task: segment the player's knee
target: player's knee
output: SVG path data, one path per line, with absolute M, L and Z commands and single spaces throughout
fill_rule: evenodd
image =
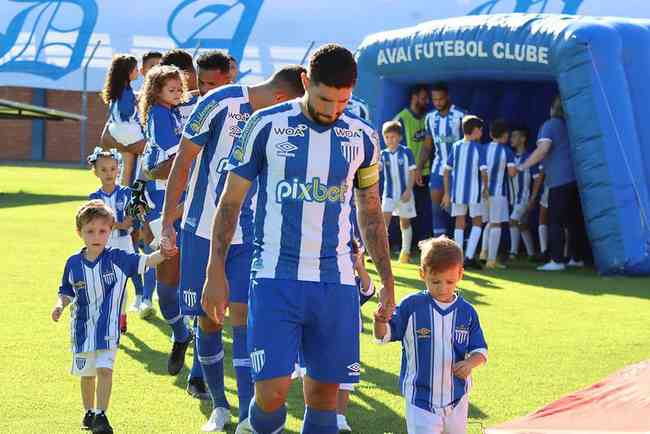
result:
M 256 404 L 265 412 L 274 412 L 286 403 L 287 395 L 291 380 L 287 378 L 286 385 L 278 379 L 272 379 L 274 380 L 260 381 L 255 383 L 255 394 Z
M 230 313 L 230 317 L 231 323 L 233 327 L 244 326 L 247 324 L 247 316 L 248 308 L 247 304 L 243 303 L 231 303 L 229 309 Z
M 500 228 L 500 223 L 490 223 L 489 226 L 491 228 Z
M 400 225 L 401 229 L 409 229 L 411 226 L 410 220 L 408 219 L 400 219 Z
M 111 379 L 112 377 L 112 369 L 108 368 L 96 368 L 98 380 L 99 379 L 104 380 Z
M 202 331 L 206 333 L 215 333 L 219 332 L 223 327 L 212 320 L 212 319 L 207 316 L 199 316 L 198 319 L 198 324 Z
M 319 410 L 331 410 L 336 409 L 339 384 L 322 383 L 306 377 L 304 383 L 304 392 L 306 405 Z

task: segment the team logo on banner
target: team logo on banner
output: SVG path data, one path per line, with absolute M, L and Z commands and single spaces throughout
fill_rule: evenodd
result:
M 263 350 L 259 350 L 252 352 L 250 355 L 251 362 L 253 370 L 257 373 L 261 372 L 262 369 L 265 363 L 265 351 Z
M 356 159 L 359 153 L 359 146 L 357 143 L 345 142 L 341 142 L 340 146 L 344 157 L 349 164 Z
M 80 371 L 84 369 L 86 363 L 86 359 L 84 358 L 77 357 L 76 359 L 75 357 L 75 365 L 77 369 L 78 370 Z
M 464 325 L 459 325 L 454 331 L 454 335 L 455 341 L 459 344 L 466 344 L 468 340 L 469 332 L 468 328 Z

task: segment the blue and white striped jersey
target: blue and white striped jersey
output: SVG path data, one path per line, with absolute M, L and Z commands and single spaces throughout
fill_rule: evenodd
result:
M 451 202 L 457 204 L 475 204 L 481 202 L 482 181 L 480 171 L 487 170 L 487 164 L 485 150 L 483 146 L 477 142 L 471 141 L 465 141 L 464 139 L 456 142 L 453 146 L 447 162 L 446 169 L 452 171 L 451 178 L 451 193 L 450 191 Z
M 134 93 L 130 85 L 127 85 L 118 99 L 110 102 L 109 109 L 109 117 L 111 122 L 118 123 L 124 122 L 138 124 L 140 123 L 137 107 L 137 101 Z
M 498 143 L 493 141 L 485 145 L 486 158 L 488 175 L 488 185 L 489 195 L 495 197 L 507 197 L 508 193 L 508 181 L 509 177 L 507 171 L 507 167 L 514 167 L 515 163 L 514 155 L 509 145 Z
M 125 208 L 131 197 L 131 189 L 127 187 L 116 185 L 116 187 L 111 194 L 104 192 L 101 188 L 89 195 L 89 200 L 97 199 L 101 200 L 115 212 L 117 223 L 123 223 L 125 216 Z M 129 236 L 129 231 L 121 229 L 114 229 L 111 234 L 109 239 L 109 243 L 114 240 L 120 237 Z
M 180 122 L 181 126 L 185 127 L 190 116 L 198 102 L 200 98 L 198 94 L 191 96 L 187 101 L 180 104 L 176 107 L 180 118 Z
M 462 120 L 466 112 L 452 104 L 446 116 L 441 116 L 437 109 L 427 114 L 425 118 L 425 133 L 432 138 L 435 155 L 432 154 L 432 173 L 440 175 L 444 175 L 444 168 L 454 143 L 463 138 L 462 125 Z
M 254 113 L 234 147 L 230 160 L 233 172 L 249 180 L 257 179 L 259 188 L 255 213 L 255 246 L 252 269 L 258 277 L 349 284 L 355 284 L 351 254 L 352 221 L 351 206 L 353 185 L 364 188 L 378 182 L 378 135 L 368 123 L 345 111 L 333 125 L 325 126 L 313 122 L 302 113 L 299 100 L 294 100 Z
M 405 146 L 399 145 L 392 153 L 387 147 L 381 151 L 380 158 L 380 169 L 382 170 L 384 183 L 383 190 L 383 198 L 399 199 L 406 189 L 408 181 L 409 173 L 416 169 L 415 159 L 411 150 Z
M 84 257 L 84 249 L 67 259 L 59 291 L 59 294 L 72 298 L 70 331 L 73 352 L 78 353 L 117 348 L 120 336 L 119 317 L 124 296 L 127 279 L 138 274 L 144 273 L 146 264 L 146 256 L 135 254 L 129 254 L 121 250 L 106 248 L 95 261 L 91 262 Z
M 192 232 L 201 237 L 211 240 L 212 232 L 212 222 L 216 208 L 224 187 L 227 173 L 226 168 L 235 140 L 239 138 L 247 121 L 252 113 L 247 86 L 230 85 L 215 89 L 204 96 L 194 110 L 184 128 L 184 137 L 202 148 L 197 157 L 189 183 L 182 224 L 183 229 Z M 253 243 L 253 216 L 252 197 L 256 190 L 255 186 L 250 189 L 244 202 L 232 244 Z
M 487 347 L 477 313 L 473 307 L 460 296 L 456 297 L 452 304 L 443 309 L 426 290 L 405 297 L 398 306 L 389 324 L 389 336 L 385 340 L 402 341 L 402 357 L 400 377 L 401 392 L 408 402 L 424 410 L 432 412 L 450 406 L 455 406 L 471 387 L 471 378 L 464 380 L 453 375 L 452 366 L 472 353 L 479 352 L 487 358 Z
M 352 95 L 348 102 L 346 109 L 358 117 L 370 123 L 370 114 L 369 109 L 365 101 Z
M 168 108 L 159 104 L 154 104 L 151 108 L 147 120 L 147 127 L 145 133 L 147 144 L 143 156 L 143 164 L 146 169 L 150 170 L 173 157 L 177 153 L 181 137 L 182 127 L 180 116 L 176 108 Z M 153 184 L 154 188 L 149 191 L 149 197 L 155 208 L 162 212 L 165 191 L 167 184 L 167 180 L 154 180 L 149 182 Z
M 535 165 L 524 171 L 519 171 L 515 177 L 511 178 L 510 185 L 510 200 L 511 204 L 525 204 L 529 201 L 531 192 L 531 186 L 533 182 L 539 175 L 540 169 L 540 165 Z M 515 154 L 514 160 L 516 165 L 518 166 L 527 160 L 532 153 L 531 151 L 527 151 L 522 154 Z

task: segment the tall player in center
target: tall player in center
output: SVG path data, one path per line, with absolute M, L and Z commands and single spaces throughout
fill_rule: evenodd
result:
M 253 182 L 258 181 L 254 245 L 248 315 L 248 343 L 255 382 L 255 397 L 250 404 L 249 417 L 254 432 L 261 434 L 281 432 L 286 420 L 286 400 L 297 355 L 300 348 L 306 367 L 304 390 L 306 407 L 302 430 L 304 434 L 337 434 L 336 402 L 339 383 L 357 383 L 360 374 L 359 351 L 359 298 L 353 273 L 351 202 L 356 195 L 359 226 L 365 243 L 383 283 L 380 299 L 382 313 L 390 318 L 394 309 L 394 283 L 378 187 L 378 135 L 369 124 L 345 110 L 357 77 L 356 63 L 351 52 L 340 46 L 328 43 L 311 54 L 308 72 L 301 75 L 306 94 L 301 98 L 256 112 L 248 122 L 231 155 L 231 166 L 215 216 L 210 257 L 202 303 L 205 311 L 217 324 L 222 324 L 232 284 L 227 277 L 227 260 L 242 205 Z
M 214 213 L 226 180 L 226 164 L 235 140 L 240 136 L 246 122 L 254 111 L 303 95 L 304 91 L 300 78 L 305 69 L 298 66 L 287 66 L 276 72 L 269 80 L 251 87 L 235 85 L 221 87 L 206 94 L 195 107 L 185 126 L 179 150 L 173 164 L 166 192 L 162 233 L 163 248 L 173 249 L 175 238 L 173 223 L 174 204 L 178 201 L 187 183 L 190 169 L 194 163 L 186 197 L 181 230 L 180 301 L 182 314 L 200 317 L 196 345 L 203 373 L 213 404 L 213 412 L 203 431 L 221 431 L 230 420 L 229 405 L 225 397 L 223 360 L 224 355 L 221 331 L 222 325 L 204 314 L 201 305 L 201 298 L 210 248 Z M 231 228 L 235 233 L 233 244 L 225 261 L 227 277 L 230 283 L 230 316 L 233 327 L 233 363 L 235 368 L 240 409 L 240 425 L 236 432 L 243 432 L 247 424 L 248 407 L 253 391 L 250 370 L 250 361 L 246 347 L 246 321 L 253 234 L 252 189 L 246 198 L 240 214 Z M 227 65 L 229 60 L 225 54 L 220 61 Z

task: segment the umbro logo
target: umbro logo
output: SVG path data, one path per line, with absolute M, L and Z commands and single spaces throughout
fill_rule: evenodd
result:
M 361 368 L 360 363 L 356 362 L 352 364 L 347 366 L 347 369 L 351 372 L 348 372 L 348 375 L 351 376 L 360 376 L 360 374 Z
M 275 145 L 276 151 L 277 156 L 286 158 L 289 157 L 295 157 L 295 153 L 294 153 L 298 148 L 297 146 L 287 141 L 283 142 Z

